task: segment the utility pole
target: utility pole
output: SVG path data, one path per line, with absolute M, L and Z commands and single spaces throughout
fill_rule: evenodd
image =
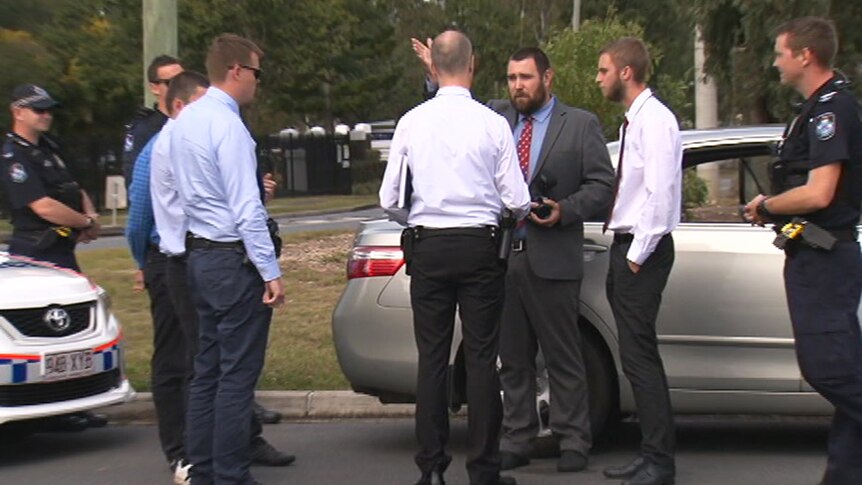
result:
M 581 4 L 581 0 L 573 0 L 572 28 L 574 32 L 579 32 L 580 22 Z
M 143 64 L 142 68 L 143 78 L 144 105 L 150 106 L 156 101 L 150 92 L 146 75 L 146 69 L 152 59 L 159 55 L 165 54 L 177 57 L 178 48 L 177 33 L 177 0 L 143 0 L 142 9 L 143 39 Z
M 694 50 L 695 78 L 695 127 L 701 129 L 716 128 L 718 124 L 718 111 L 717 88 L 714 80 L 707 75 L 705 71 L 706 58 L 700 25 L 695 28 Z M 697 166 L 697 174 L 706 182 L 708 193 L 707 199 L 711 202 L 717 201 L 719 197 L 720 185 L 719 163 L 710 163 Z

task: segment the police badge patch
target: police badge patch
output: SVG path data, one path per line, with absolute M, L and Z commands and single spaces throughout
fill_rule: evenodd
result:
M 28 177 L 28 175 L 25 169 L 22 164 L 18 163 L 13 163 L 9 169 L 9 175 L 12 181 L 16 183 L 22 183 L 26 181 Z
M 130 152 L 133 150 L 134 146 L 134 136 L 130 133 L 126 135 L 124 145 L 124 151 L 126 152 Z
M 818 140 L 823 141 L 831 139 L 835 133 L 835 116 L 833 112 L 828 112 L 820 115 L 815 119 L 815 132 Z

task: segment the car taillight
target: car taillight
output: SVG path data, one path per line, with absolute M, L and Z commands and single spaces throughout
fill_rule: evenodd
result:
M 353 248 L 348 258 L 347 271 L 347 275 L 348 279 L 367 277 L 384 276 L 393 276 L 401 267 L 404 264 L 403 253 L 399 247 L 387 246 L 358 246 Z

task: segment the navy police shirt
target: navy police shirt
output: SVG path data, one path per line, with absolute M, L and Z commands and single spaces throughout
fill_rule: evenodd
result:
M 830 205 L 825 208 L 809 214 L 802 214 L 807 220 L 827 229 L 850 229 L 859 222 L 862 199 L 862 121 L 859 105 L 845 81 L 838 77 L 833 77 L 811 95 L 803 105 L 800 118 L 794 121 L 805 125 L 790 130 L 780 150 L 779 157 L 784 160 L 807 160 L 808 169 L 811 170 L 837 162 L 842 164 L 842 172 L 834 199 Z
M 65 163 L 58 154 L 56 144 L 42 136 L 36 145 L 13 133 L 7 133 L 0 151 L 0 176 L 7 199 L 10 206 L 14 232 L 44 230 L 54 225 L 36 214 L 30 209 L 29 204 L 43 197 L 50 197 L 78 212 L 82 212 L 82 196 L 80 187 L 73 179 L 67 169 Z

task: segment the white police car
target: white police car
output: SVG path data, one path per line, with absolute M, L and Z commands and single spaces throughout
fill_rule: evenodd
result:
M 122 357 L 122 334 L 120 325 L 110 310 L 110 301 L 105 291 L 78 273 L 28 258 L 0 252 L 0 434 L 4 425 L 21 424 L 16 422 L 80 412 L 130 400 L 135 394 L 124 373 Z

